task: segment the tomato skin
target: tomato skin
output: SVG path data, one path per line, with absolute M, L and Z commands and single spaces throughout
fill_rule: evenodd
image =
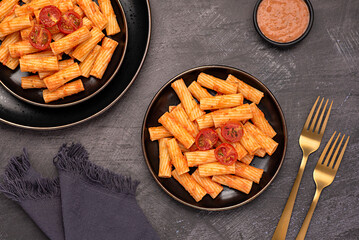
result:
M 32 46 L 40 50 L 44 50 L 48 48 L 50 44 L 52 35 L 51 34 L 47 29 L 42 27 L 39 25 L 34 25 L 29 35 L 29 41 Z
M 62 33 L 69 34 L 75 31 L 81 27 L 82 27 L 83 23 L 82 18 L 75 12 L 71 10 L 69 11 L 68 11 L 62 15 L 60 20 L 58 23 L 59 29 Z
M 215 156 L 216 158 L 221 164 L 226 165 L 232 165 L 237 160 L 238 156 L 238 155 L 234 147 L 231 145 L 227 143 L 222 143 L 222 144 L 218 146 L 215 150 Z
M 204 150 L 208 150 L 210 149 L 217 143 L 218 139 L 218 135 L 214 130 L 210 128 L 205 128 L 207 129 L 203 129 L 197 134 L 195 143 L 198 149 L 203 151 Z
M 62 13 L 61 12 L 57 7 L 52 5 L 49 5 L 42 8 L 39 14 L 39 18 L 41 22 L 44 26 L 49 28 L 54 26 L 58 23 L 61 18 Z
M 241 124 L 242 123 L 232 122 L 227 122 L 226 124 L 221 127 L 221 134 L 225 140 L 226 140 L 229 142 L 239 142 L 243 135 L 243 128 Z

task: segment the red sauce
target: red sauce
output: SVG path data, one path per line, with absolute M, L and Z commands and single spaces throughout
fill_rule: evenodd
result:
M 263 0 L 260 4 L 258 8 L 257 15 L 257 22 L 260 29 L 263 34 L 268 38 L 276 42 L 284 43 L 293 41 L 297 39 L 304 33 L 308 26 L 309 22 L 309 10 L 307 4 L 302 0 Z

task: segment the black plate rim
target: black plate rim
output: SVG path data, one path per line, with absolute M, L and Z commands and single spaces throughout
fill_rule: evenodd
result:
M 119 70 L 121 65 L 122 65 L 124 58 L 126 54 L 128 42 L 128 28 L 126 16 L 121 3 L 120 0 L 113 0 L 116 1 L 119 7 L 122 14 L 124 20 L 125 34 L 126 39 L 125 40 L 124 46 L 124 50 L 118 65 L 115 70 L 112 74 L 110 78 L 98 89 L 90 95 L 76 101 L 67 103 L 59 104 L 49 104 L 36 102 L 28 99 L 17 94 L 17 93 L 13 91 L 9 88 L 1 81 L 0 82 L 4 88 L 14 96 L 19 99 L 27 103 L 37 106 L 47 108 L 61 108 L 75 105 L 83 102 L 93 97 L 103 90 L 113 79 L 116 75 Z
M 96 117 L 97 117 L 105 112 L 113 106 L 128 90 L 130 88 L 137 77 L 143 65 L 147 55 L 150 43 L 152 28 L 152 24 L 151 9 L 150 5 L 149 0 L 146 0 L 147 5 L 148 17 L 149 22 L 148 25 L 148 29 L 149 29 L 148 33 L 146 46 L 142 59 L 138 68 L 132 79 L 128 85 L 117 98 L 116 98 L 109 104 L 107 106 L 96 113 L 81 120 L 69 124 L 59 125 L 61 126 L 47 127 L 36 127 L 19 124 L 8 121 L 2 118 L 0 118 L 0 122 L 16 127 L 18 127 L 24 129 L 36 130 L 40 131 L 49 130 L 57 130 L 62 129 L 80 124 Z
M 196 209 L 208 211 L 222 211 L 234 209 L 238 207 L 242 206 L 252 201 L 260 195 L 269 187 L 276 177 L 280 170 L 284 161 L 286 153 L 287 147 L 288 138 L 287 127 L 284 115 L 282 110 L 277 100 L 273 94 L 262 82 L 252 75 L 242 70 L 233 67 L 222 65 L 204 65 L 202 66 L 198 66 L 187 70 L 179 74 L 172 78 L 161 87 L 155 95 L 151 101 L 146 111 L 142 125 L 141 139 L 142 151 L 149 171 L 154 179 L 161 188 L 170 196 L 177 201 L 185 205 Z M 167 190 L 159 181 L 156 174 L 151 167 L 147 155 L 145 147 L 145 134 L 146 126 L 145 126 L 148 116 L 150 110 L 155 101 L 164 89 L 170 84 L 185 74 L 190 73 L 188 72 L 199 70 L 205 68 L 222 68 L 228 70 L 238 71 L 256 80 L 261 86 L 265 88 L 273 99 L 276 106 L 279 110 L 281 119 L 283 123 L 282 125 L 284 138 L 284 143 L 283 154 L 278 167 L 275 173 L 269 182 L 256 194 L 250 198 L 240 203 L 230 206 L 226 207 L 214 208 L 209 208 L 197 206 L 189 203 L 177 197 Z

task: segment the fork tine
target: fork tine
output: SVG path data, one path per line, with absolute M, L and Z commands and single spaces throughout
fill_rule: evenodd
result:
M 334 163 L 337 155 L 342 144 L 344 137 L 345 139 L 345 133 L 342 137 L 342 138 L 338 146 L 337 147 L 335 152 L 329 165 L 329 168 L 333 168 Z
M 313 131 L 314 127 L 315 126 L 318 115 L 321 109 L 322 104 L 324 100 L 324 97 L 323 97 L 317 110 L 314 117 L 311 125 L 309 131 Z M 320 122 L 318 122 L 318 125 L 320 125 Z M 325 108 L 322 110 L 325 111 Z
M 319 159 L 317 164 L 321 164 L 322 163 L 328 149 L 336 133 L 336 131 L 335 131 L 326 145 Z
M 342 150 L 334 167 L 334 170 L 337 171 L 338 169 L 342 159 L 348 143 L 350 138 L 350 136 L 348 136 L 344 146 L 342 149 Z
M 331 103 L 325 119 L 322 126 L 320 133 L 322 135 L 323 135 L 328 121 L 332 106 L 333 102 L 332 100 Z
M 341 134 L 340 132 L 337 137 L 336 138 L 336 139 L 331 148 L 323 164 L 323 165 L 327 166 L 328 165 L 331 158 L 332 153 L 340 136 Z
M 315 108 L 320 97 L 319 95 L 313 106 L 308 116 L 304 126 L 303 129 L 307 130 L 309 126 L 310 121 L 314 112 Z
M 319 131 L 322 121 L 325 111 L 326 110 L 329 99 L 327 99 L 327 100 L 324 107 L 319 119 L 316 127 L 314 132 L 317 133 L 319 133 Z

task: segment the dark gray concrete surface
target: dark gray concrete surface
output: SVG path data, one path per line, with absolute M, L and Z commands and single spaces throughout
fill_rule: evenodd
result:
M 153 25 L 152 38 L 148 55 L 142 70 L 134 84 L 120 101 L 103 115 L 83 124 L 63 130 L 40 132 L 20 129 L 0 124 L 0 171 L 2 171 L 10 157 L 21 153 L 23 147 L 28 148 L 32 165 L 45 176 L 55 176 L 56 172 L 52 163 L 52 158 L 62 143 L 74 141 L 83 143 L 90 153 L 92 161 L 117 173 L 128 174 L 141 181 L 137 194 L 137 201 L 150 222 L 163 239 L 270 239 L 276 226 L 294 181 L 302 156 L 298 140 L 305 119 L 316 97 L 322 95 L 335 101 L 324 139 L 326 143 L 334 129 L 352 136 L 337 176 L 332 185 L 323 192 L 309 228 L 307 239 L 359 239 L 359 233 L 359 155 L 358 131 L 359 101 L 358 79 L 359 51 L 359 0 L 312 0 L 316 18 L 312 30 L 306 39 L 291 49 L 279 50 L 263 42 L 253 27 L 252 14 L 255 1 L 235 0 L 163 1 L 151 0 Z M 140 139 L 142 121 L 147 107 L 155 93 L 167 80 L 187 69 L 204 64 L 221 64 L 240 68 L 256 76 L 274 93 L 285 114 L 289 136 L 287 154 L 281 170 L 272 185 L 258 198 L 245 206 L 225 212 L 207 212 L 192 209 L 176 202 L 160 189 L 150 175 L 142 155 Z M 0 194 L 0 240 L 12 240 L 47 239 L 19 206 Z M 310 157 L 300 187 L 287 237 L 294 240 L 309 207 L 315 190 L 312 173 L 324 143 L 319 150 Z

